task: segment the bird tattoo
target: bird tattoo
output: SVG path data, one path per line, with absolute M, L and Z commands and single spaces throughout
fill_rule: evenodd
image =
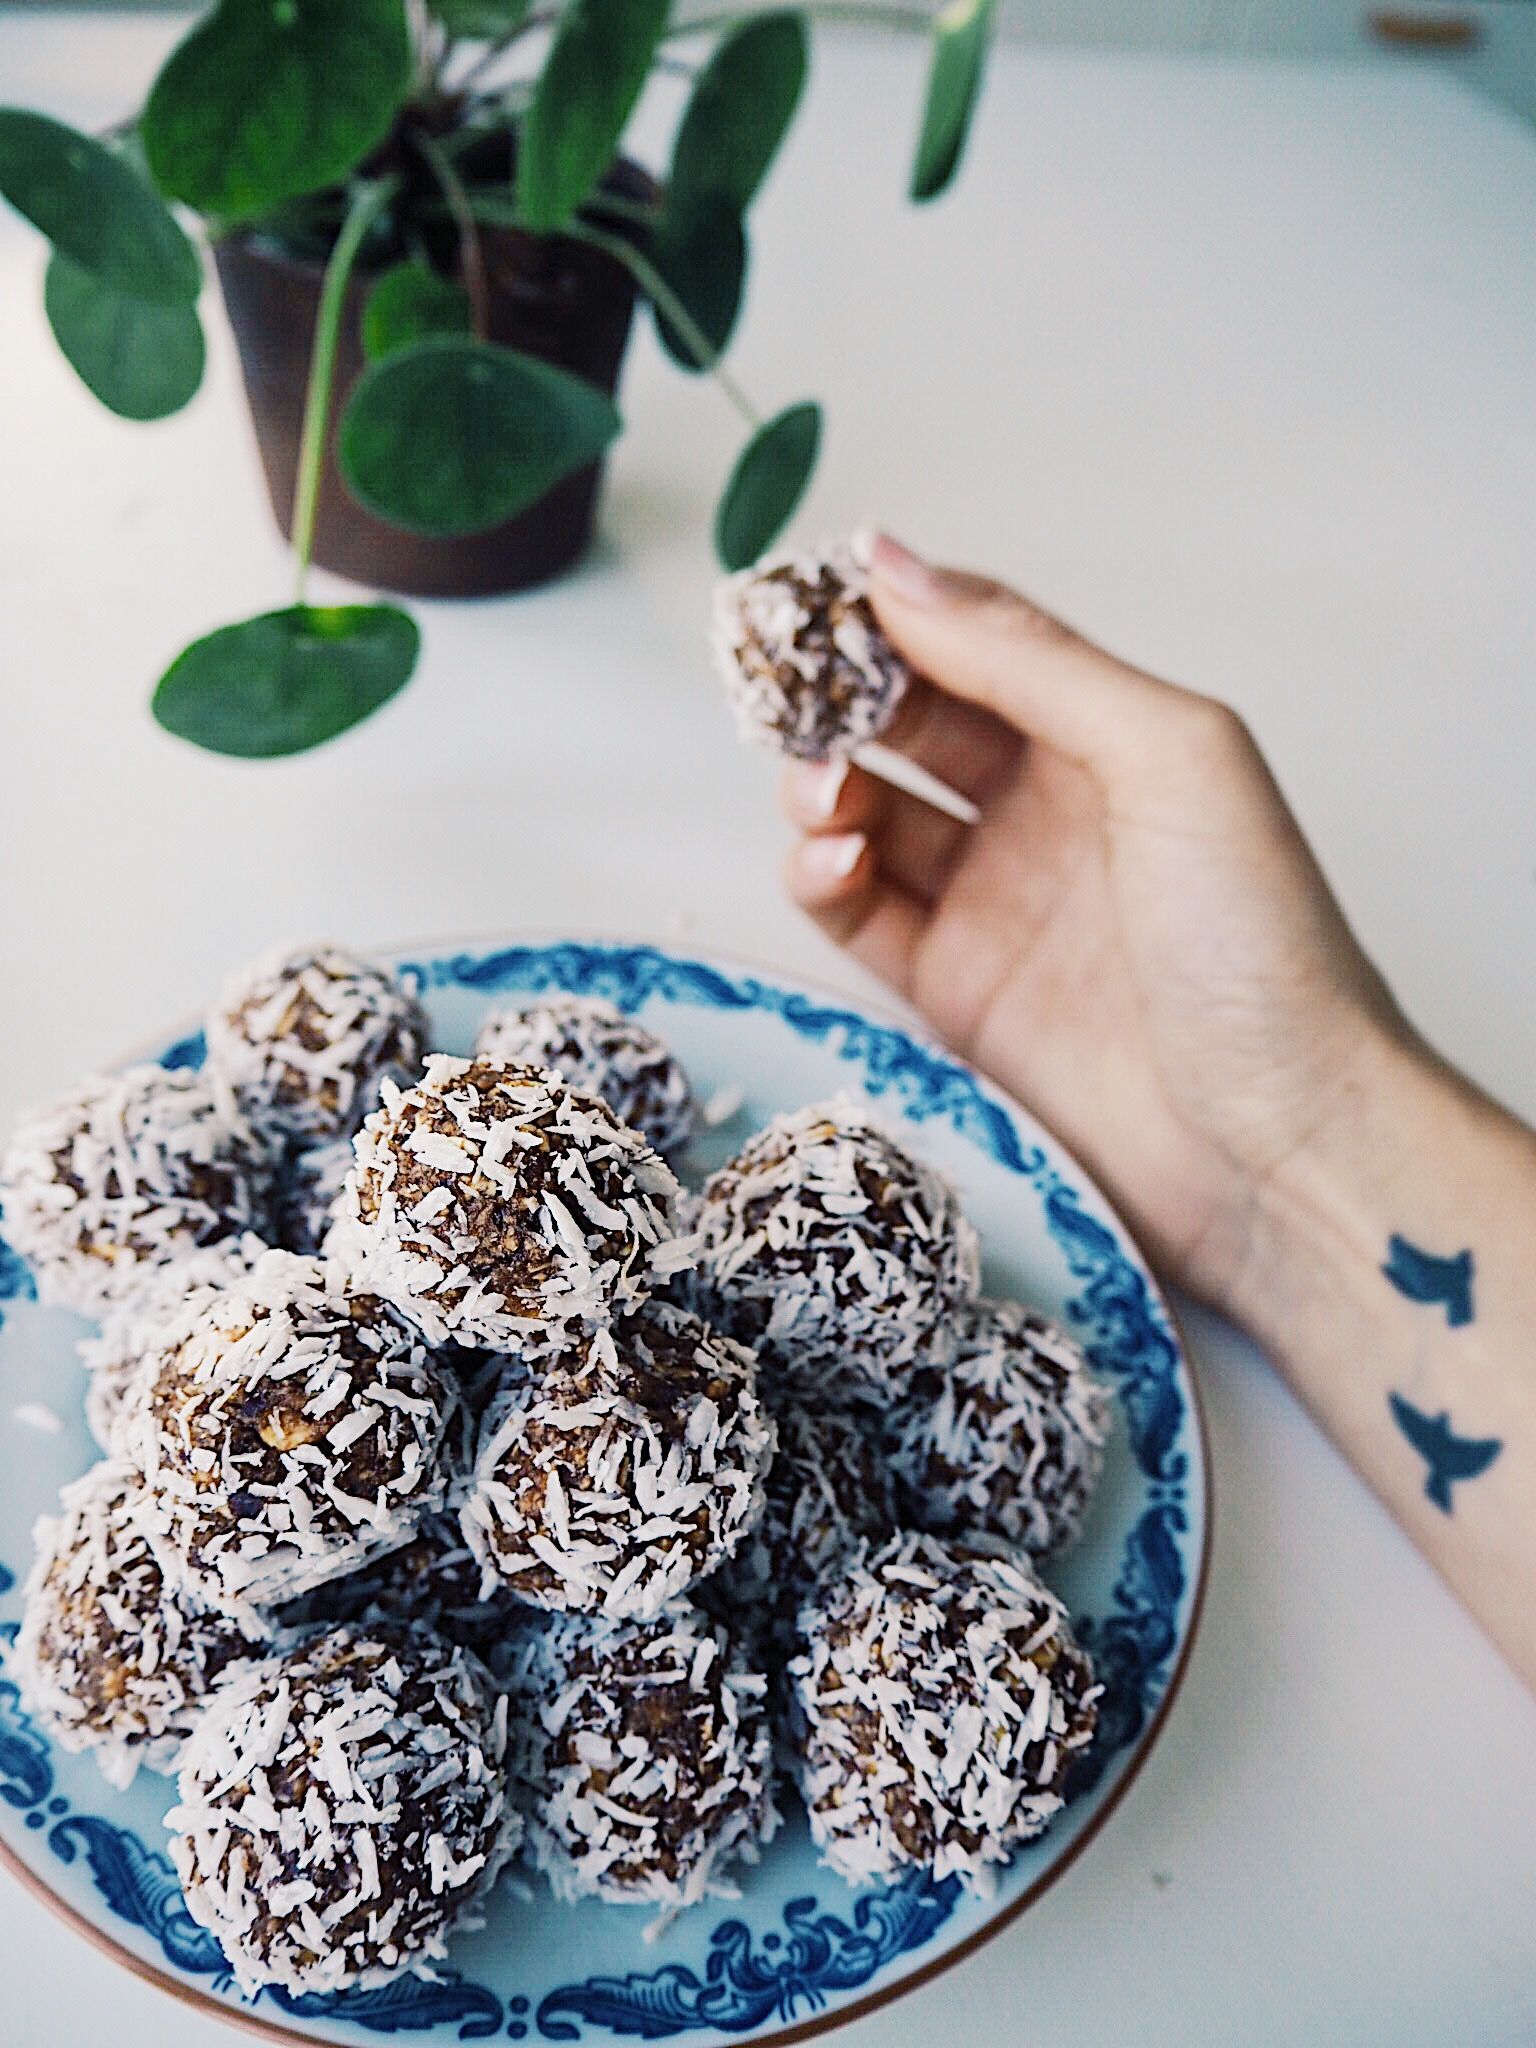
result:
M 1388 1258 L 1381 1270 L 1392 1285 L 1408 1299 L 1421 1304 L 1444 1304 L 1447 1323 L 1454 1328 L 1473 1321 L 1472 1291 L 1473 1257 L 1469 1248 L 1448 1257 L 1428 1253 L 1396 1233 L 1390 1237 Z
M 1475 1478 L 1488 1469 L 1503 1448 L 1500 1438 L 1472 1439 L 1453 1432 L 1446 1410 L 1431 1418 L 1394 1391 L 1388 1396 L 1391 1412 L 1400 1430 L 1429 1467 L 1425 1493 L 1447 1515 L 1453 1511 L 1451 1488 L 1455 1483 Z

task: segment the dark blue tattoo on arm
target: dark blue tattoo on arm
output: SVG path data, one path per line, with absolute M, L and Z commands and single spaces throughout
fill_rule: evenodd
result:
M 1388 1395 L 1390 1410 L 1401 1432 L 1429 1466 L 1425 1493 L 1444 1513 L 1452 1513 L 1452 1484 L 1475 1478 L 1488 1469 L 1503 1448 L 1501 1439 L 1473 1439 L 1457 1435 L 1451 1428 L 1446 1410 L 1431 1418 L 1395 1392 Z
M 1390 1238 L 1388 1259 L 1381 1270 L 1393 1286 L 1408 1299 L 1421 1304 L 1443 1304 L 1448 1324 L 1455 1328 L 1473 1321 L 1472 1287 L 1473 1279 L 1473 1256 L 1467 1248 L 1450 1257 L 1441 1257 L 1424 1251 L 1396 1233 Z
M 1425 1493 L 1445 1514 L 1453 1513 L 1452 1485 L 1479 1476 L 1496 1460 L 1503 1446 L 1499 1438 L 1476 1439 L 1460 1436 L 1452 1429 L 1447 1410 L 1432 1418 L 1394 1391 L 1388 1395 L 1390 1411 L 1401 1432 L 1428 1465 Z M 1443 1305 L 1448 1325 L 1455 1329 L 1473 1321 L 1473 1255 L 1469 1248 L 1447 1257 L 1429 1253 L 1398 1234 L 1392 1234 L 1383 1275 L 1407 1299 L 1425 1305 Z

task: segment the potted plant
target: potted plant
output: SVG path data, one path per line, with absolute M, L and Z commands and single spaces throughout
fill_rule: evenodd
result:
M 807 400 L 762 417 L 721 364 L 743 296 L 747 214 L 794 115 L 805 75 L 809 16 L 850 17 L 918 30 L 931 48 L 911 196 L 932 199 L 954 175 L 979 87 L 995 0 L 954 0 L 937 13 L 900 5 L 827 4 L 671 21 L 669 0 L 220 0 L 168 57 L 139 113 L 98 139 L 26 109 L 0 109 L 0 192 L 53 244 L 44 287 L 46 313 L 65 356 L 101 402 L 128 419 L 162 418 L 189 401 L 202 379 L 201 259 L 179 216 L 200 220 L 236 334 L 273 505 L 298 560 L 294 603 L 206 635 L 173 661 L 154 693 L 154 713 L 171 732 L 223 753 L 270 758 L 317 745 L 371 714 L 409 680 L 420 644 L 415 622 L 395 605 L 311 606 L 304 595 L 311 560 L 391 591 L 458 594 L 520 588 L 568 567 L 587 543 L 603 454 L 622 426 L 613 398 L 636 296 L 648 302 L 666 351 L 685 372 L 712 375 L 748 430 L 716 515 L 716 552 L 733 569 L 756 558 L 790 518 L 817 459 L 822 414 Z M 621 156 L 623 131 L 655 67 L 692 77 L 663 184 Z

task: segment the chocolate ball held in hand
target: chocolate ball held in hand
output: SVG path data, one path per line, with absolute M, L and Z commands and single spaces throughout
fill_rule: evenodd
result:
M 716 594 L 713 635 L 717 667 L 743 738 L 805 761 L 847 756 L 888 730 L 912 681 L 912 669 L 885 636 L 870 606 L 866 542 L 857 537 L 819 550 L 780 553 L 721 583 Z

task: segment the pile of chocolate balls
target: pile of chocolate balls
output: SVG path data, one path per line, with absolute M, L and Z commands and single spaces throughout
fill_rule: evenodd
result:
M 1023 1305 L 980 1297 L 978 1242 L 952 1187 L 860 1102 L 844 1097 L 775 1117 L 700 1187 L 684 1186 L 695 1096 L 679 1060 L 648 1028 L 598 1000 L 552 995 L 487 1018 L 466 1057 L 435 1051 L 418 997 L 385 968 L 325 946 L 283 953 L 238 976 L 209 1012 L 200 1069 L 141 1066 L 93 1080 L 21 1125 L 0 1160 L 6 1235 L 48 1301 L 89 1316 L 87 1418 L 104 1454 L 43 1522 L 8 1672 L 62 1747 L 91 1753 L 117 1786 L 143 1767 L 176 1775 L 169 1848 L 192 1916 L 217 1937 L 240 1984 L 301 1994 L 372 1984 L 434 1962 L 510 1861 L 540 1871 L 558 1895 L 675 1908 L 724 1888 L 774 1831 L 787 1787 L 828 1865 L 856 1884 L 922 1867 L 985 1890 L 1013 1851 L 1047 1827 L 1096 1722 L 1094 1673 L 1035 1565 L 1075 1537 L 1101 1466 L 1109 1403 L 1070 1337 Z M 833 642 L 868 656 L 857 616 L 820 607 Z

